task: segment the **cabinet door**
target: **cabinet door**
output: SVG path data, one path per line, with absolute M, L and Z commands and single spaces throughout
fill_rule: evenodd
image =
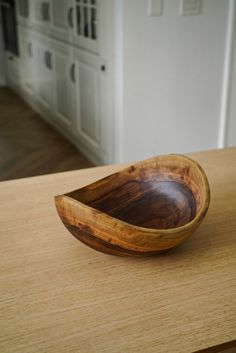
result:
M 76 50 L 75 52 L 76 74 L 76 100 L 77 104 L 76 108 L 77 126 L 78 135 L 85 145 L 96 153 L 99 153 L 100 143 L 100 107 L 99 84 L 99 79 L 98 56 Z
M 34 94 L 36 90 L 37 75 L 36 74 L 36 57 L 37 59 L 36 47 L 35 43 L 31 37 L 26 35 L 27 36 L 21 36 L 20 42 L 21 44 L 21 82 L 23 89 L 24 89 L 30 94 Z
M 11 53 L 6 51 L 5 54 L 6 75 L 6 76 L 8 84 L 11 85 L 16 86 L 20 85 L 21 77 L 21 70 L 19 58 Z
M 51 14 L 52 18 L 51 19 L 50 32 L 51 36 L 67 41 L 72 41 L 73 39 L 73 31 L 72 31 L 74 24 L 74 10 L 73 1 L 71 0 L 51 0 Z
M 29 0 L 19 0 L 15 2 L 16 4 L 16 11 L 18 24 L 20 24 L 24 26 L 29 26 L 30 24 L 30 18 L 31 14 L 30 9 L 30 5 Z
M 69 46 L 53 42 L 52 46 L 54 53 L 54 90 L 53 88 L 54 96 L 54 109 L 55 115 L 59 123 L 69 130 L 71 130 L 74 125 L 75 113 L 75 64 L 73 60 L 73 49 Z
M 49 49 L 49 47 L 45 45 L 38 41 L 37 46 L 37 68 L 38 92 L 37 96 L 40 102 L 45 108 L 50 109 L 51 109 L 52 100 L 53 80 L 53 70 L 54 66 L 53 57 L 53 53 L 51 49 Z
M 45 33 L 49 33 L 51 17 L 51 0 L 40 0 L 34 1 L 36 0 L 30 0 L 30 8 L 32 16 L 32 24 L 33 28 L 41 32 Z
M 74 39 L 77 45 L 92 52 L 98 52 L 98 39 L 99 35 L 98 30 L 98 26 L 99 20 L 98 22 L 100 4 L 98 0 L 75 0 L 75 18 Z

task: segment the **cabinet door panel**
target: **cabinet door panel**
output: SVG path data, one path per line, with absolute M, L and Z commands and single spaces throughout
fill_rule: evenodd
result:
M 19 28 L 19 40 L 20 54 L 19 58 L 20 74 L 20 86 L 30 94 L 34 94 L 36 86 L 36 61 L 37 57 L 36 52 L 36 48 L 33 40 L 28 30 L 24 28 Z
M 66 88 L 67 85 L 67 81 L 66 74 L 68 70 L 68 66 L 64 57 L 60 55 L 56 54 L 55 59 L 56 80 L 57 105 L 57 109 L 60 114 L 67 120 L 71 120 L 68 113 L 69 109 L 69 102 L 68 91 Z
M 34 2 L 31 0 L 31 1 L 33 8 L 34 21 L 39 23 L 43 22 L 43 7 L 44 2 L 41 0 L 36 1 Z
M 110 97 L 107 93 L 107 84 L 104 85 L 104 80 L 106 83 L 106 71 L 102 70 L 103 64 L 99 56 L 91 53 L 76 49 L 75 51 L 74 58 L 76 65 L 76 117 L 75 121 L 77 128 L 76 130 L 79 141 L 89 150 L 102 161 L 107 162 L 109 159 L 108 155 L 110 151 L 108 135 L 110 135 L 110 124 L 109 120 L 110 116 L 107 110 L 107 97 Z
M 74 39 L 77 45 L 92 52 L 98 52 L 98 37 L 99 35 L 97 26 L 99 22 L 99 14 L 100 2 L 97 0 L 92 1 L 76 0 L 75 3 L 75 18 Z
M 67 1 L 63 0 L 52 0 L 52 22 L 55 27 L 59 29 L 63 30 L 67 29 L 68 25 L 67 27 Z
M 29 26 L 30 24 L 30 15 L 31 17 L 30 5 L 29 0 L 19 0 L 15 2 L 16 6 L 16 11 L 18 24 L 26 26 Z
M 36 0 L 30 0 L 30 10 L 32 15 L 31 16 L 32 21 L 31 21 L 33 28 L 40 32 L 46 33 L 48 34 L 50 29 L 51 15 L 51 0 L 40 0 L 34 1 Z
M 55 111 L 57 118 L 69 128 L 71 128 L 73 124 L 74 118 L 75 96 L 75 83 L 73 82 L 74 66 L 73 62 L 71 61 L 69 53 L 65 52 L 65 53 L 60 52 L 57 50 L 55 50 L 55 70 L 54 75 L 55 79 L 55 86 L 54 90 L 55 94 L 54 102 L 55 106 Z
M 53 78 L 52 74 L 53 66 L 53 59 L 52 54 L 53 53 L 49 52 L 48 47 L 40 43 L 39 42 L 37 47 L 38 49 L 38 82 L 38 97 L 41 102 L 46 108 L 50 108 L 51 107 L 52 99 L 52 90 Z M 48 66 L 49 59 L 49 55 L 50 54 L 51 65 L 50 69 Z
M 98 118 L 99 111 L 98 100 L 98 77 L 96 68 L 93 68 L 81 63 L 79 66 L 79 77 L 80 83 L 79 81 L 80 103 L 80 132 L 93 143 L 97 144 L 99 139 Z
M 30 92 L 29 93 L 33 94 L 36 88 L 36 79 L 37 81 L 36 74 L 36 47 L 33 41 L 31 40 L 26 39 L 24 42 L 24 46 L 25 56 L 24 54 L 25 60 L 25 70 L 24 74 L 25 74 L 24 80 L 26 89 Z
M 99 108 L 98 85 L 98 76 L 97 67 L 86 64 L 81 62 L 77 62 L 77 74 L 76 78 L 77 96 L 77 112 L 78 132 L 81 137 L 88 143 L 90 147 L 97 148 L 99 145 Z
M 72 0 L 51 0 L 51 15 L 50 34 L 51 36 L 62 40 L 66 42 L 73 42 L 73 37 L 74 15 L 74 5 Z

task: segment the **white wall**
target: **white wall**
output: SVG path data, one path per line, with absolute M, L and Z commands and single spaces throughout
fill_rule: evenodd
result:
M 2 29 L 1 12 L 0 14 L 0 86 L 6 85 L 5 84 L 5 79 L 4 62 L 4 51 L 3 42 Z
M 179 16 L 179 0 L 164 0 L 164 11 L 161 17 L 147 17 L 147 0 L 123 0 L 123 19 L 124 23 L 123 34 L 123 63 L 124 73 L 123 92 L 124 109 L 123 113 L 124 135 L 121 153 L 123 161 L 142 159 L 155 154 L 172 152 L 181 153 L 216 148 L 218 144 L 219 124 L 221 105 L 223 72 L 228 12 L 228 0 L 202 0 L 202 14 L 195 16 Z

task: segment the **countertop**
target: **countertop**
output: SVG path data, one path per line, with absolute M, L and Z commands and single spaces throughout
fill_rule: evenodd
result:
M 57 215 L 53 197 L 80 187 L 121 169 L 121 165 L 100 167 L 2 182 L 0 188 L 0 352 L 19 353 L 53 352 L 126 353 L 139 352 L 144 353 L 169 352 L 174 353 L 203 352 L 236 351 L 236 305 L 236 148 L 211 151 L 189 155 L 202 165 L 209 179 L 211 190 L 211 204 L 207 215 L 201 226 L 190 238 L 177 248 L 159 256 L 144 258 L 117 257 L 97 252 L 87 247 L 74 238 L 65 228 Z

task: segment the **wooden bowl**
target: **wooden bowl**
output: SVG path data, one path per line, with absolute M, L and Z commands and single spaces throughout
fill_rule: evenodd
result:
M 94 249 L 114 255 L 149 255 L 159 253 L 176 246 L 181 243 L 195 231 L 205 216 L 209 206 L 210 192 L 207 178 L 202 168 L 194 161 L 182 155 L 166 155 L 145 160 L 80 189 L 55 197 L 55 201 L 58 213 L 66 228 L 78 239 Z

